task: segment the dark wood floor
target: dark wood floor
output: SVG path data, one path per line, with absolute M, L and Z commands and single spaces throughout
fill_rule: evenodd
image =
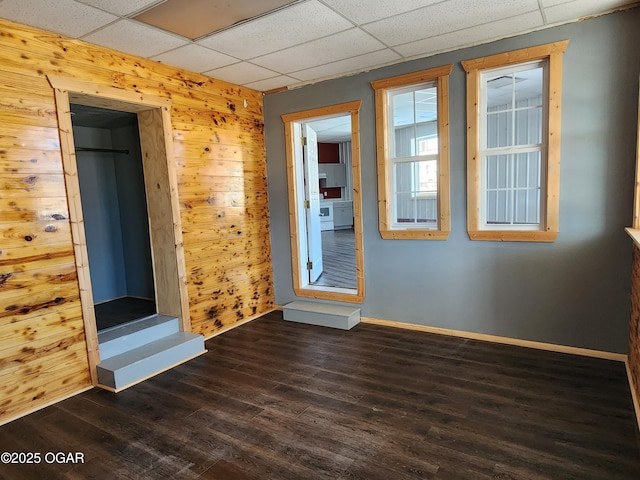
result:
M 623 364 L 614 362 L 363 324 L 347 332 L 283 321 L 278 311 L 207 341 L 207 354 L 116 395 L 106 391 L 91 390 L 0 428 L 0 452 L 83 452 L 84 464 L 0 465 L 0 479 L 88 478 L 261 480 L 266 479 L 396 480 L 411 479 L 469 480 L 507 479 L 536 480 L 631 480 L 640 478 L 640 441 Z
M 357 288 L 356 279 L 355 240 L 354 229 L 340 229 L 322 231 L 323 272 L 314 285 L 337 287 L 355 289 Z
M 143 299 L 132 297 L 124 297 L 101 303 L 94 306 L 96 318 L 96 323 L 98 331 L 135 320 L 156 313 L 156 308 L 154 300 Z

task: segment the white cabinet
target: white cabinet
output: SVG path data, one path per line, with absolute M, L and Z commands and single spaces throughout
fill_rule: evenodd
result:
M 346 186 L 346 169 L 345 164 L 340 164 L 336 163 L 334 164 L 319 164 L 318 167 L 319 174 L 321 178 L 321 186 L 326 188 L 331 187 L 342 187 Z
M 353 227 L 353 201 L 337 201 L 333 203 L 333 219 L 334 229 L 347 228 Z

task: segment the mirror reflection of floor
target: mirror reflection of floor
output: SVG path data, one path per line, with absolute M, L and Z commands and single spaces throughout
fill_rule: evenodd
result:
M 357 289 L 356 281 L 355 234 L 353 229 L 341 229 L 339 230 L 327 230 L 322 232 L 323 272 L 314 285 Z

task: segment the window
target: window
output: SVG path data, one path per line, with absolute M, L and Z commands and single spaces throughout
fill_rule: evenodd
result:
M 462 62 L 467 74 L 467 225 L 469 237 L 473 240 L 529 241 L 550 242 L 555 240 L 558 232 L 562 55 L 569 41 L 555 43 Z
M 448 79 L 453 65 L 441 67 L 371 82 L 376 94 L 376 114 L 379 214 L 379 229 L 383 239 L 447 239 L 450 229 L 449 200 L 449 182 Z

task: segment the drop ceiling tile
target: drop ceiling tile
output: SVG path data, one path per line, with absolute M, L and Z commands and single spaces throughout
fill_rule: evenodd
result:
M 327 7 L 314 0 L 295 5 L 213 35 L 197 42 L 202 45 L 244 60 L 249 59 L 270 53 L 302 43 L 352 28 L 352 24 Z
M 38 0 L 2 0 L 0 4 L 0 17 L 24 24 L 54 32 L 75 38 L 79 37 L 116 20 L 118 17 L 84 4 L 80 4 L 71 0 L 56 0 L 55 2 Z
M 340 33 L 257 58 L 252 60 L 252 63 L 277 71 L 284 74 L 306 69 L 383 49 L 384 45 L 359 29 L 356 28 Z
M 576 0 L 568 2 L 554 5 L 547 8 L 548 1 L 544 1 L 545 9 L 544 8 L 547 23 L 551 24 L 561 22 L 575 20 L 579 18 L 604 12 L 627 5 L 634 2 L 627 0 Z
M 575 0 L 542 0 L 541 5 L 544 8 L 564 3 L 569 3 Z
M 358 25 L 360 25 L 396 15 L 400 14 L 432 4 L 441 2 L 443 0 L 404 0 L 400 1 L 378 0 L 322 0 L 328 5 L 348 18 Z
M 262 92 L 272 90 L 294 84 L 299 82 L 299 80 L 285 75 L 281 75 L 273 78 L 251 83 L 245 84 L 246 87 Z
M 370 53 L 323 65 L 295 72 L 293 75 L 303 81 L 310 81 L 314 80 L 351 72 L 362 71 L 370 67 L 375 68 L 401 59 L 402 57 L 390 49 L 385 49 L 379 51 Z
M 121 51 L 127 53 L 144 57 L 150 57 L 171 50 L 188 43 L 186 39 L 162 31 L 131 20 L 123 19 L 97 31 L 83 37 L 85 41 Z
M 125 16 L 145 10 L 151 7 L 165 2 L 167 0 L 111 0 L 107 1 L 103 0 L 76 0 L 82 3 L 96 7 L 119 16 Z
M 369 24 L 362 28 L 367 31 L 386 44 L 392 46 L 403 44 L 429 37 L 444 34 L 449 32 L 487 23 L 501 19 L 539 10 L 538 0 L 511 0 L 502 3 L 498 10 L 495 0 L 451 0 L 422 8 L 418 10 Z
M 395 50 L 405 57 L 424 56 L 444 51 L 448 51 L 466 46 L 483 43 L 537 28 L 544 25 L 541 13 L 536 11 L 522 15 L 464 29 L 394 47 Z
M 171 65 L 195 72 L 202 72 L 216 68 L 225 66 L 237 62 L 237 59 L 195 44 L 188 44 L 173 50 L 152 57 L 152 59 L 166 64 Z
M 278 73 L 247 62 L 240 62 L 235 64 L 204 72 L 204 74 L 218 79 L 223 80 L 242 85 L 252 82 L 256 82 L 262 80 L 278 76 Z

